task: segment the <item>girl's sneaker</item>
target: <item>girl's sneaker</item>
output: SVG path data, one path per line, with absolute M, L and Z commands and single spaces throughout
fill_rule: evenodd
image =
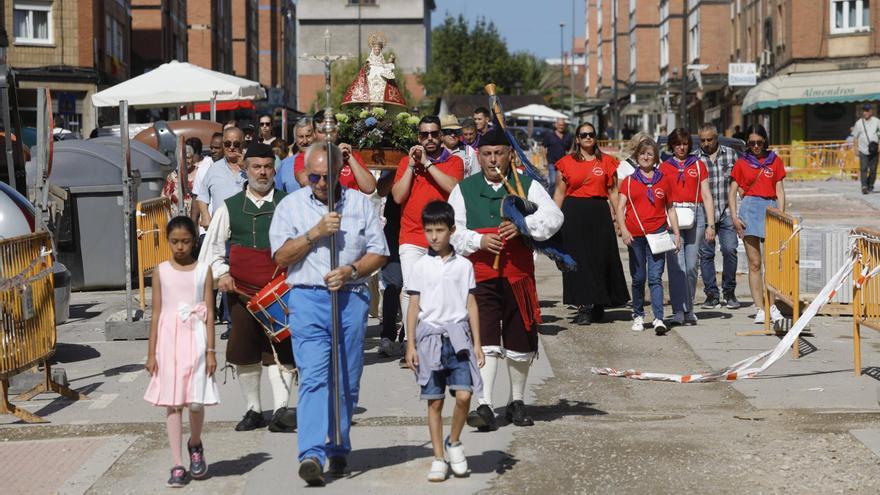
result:
M 445 460 L 435 458 L 432 463 L 428 475 L 428 481 L 435 482 L 440 482 L 445 481 L 448 474 L 448 466 Z
M 204 457 L 203 447 L 201 443 L 199 445 L 193 446 L 187 445 L 190 458 L 190 470 L 191 476 L 195 479 L 200 479 L 206 477 L 208 470 L 208 466 Z
M 784 320 L 784 317 L 775 304 L 771 305 L 770 309 L 771 321 L 774 323 L 780 322 L 780 321 Z
M 171 470 L 170 477 L 166 484 L 168 487 L 175 488 L 183 488 L 186 484 L 186 471 L 183 466 L 174 466 Z
M 455 476 L 465 476 L 468 470 L 468 466 L 466 457 L 464 453 L 463 447 L 460 441 L 453 445 L 450 442 L 449 436 L 447 436 L 444 442 L 444 450 L 451 469 Z
M 644 323 L 644 318 L 641 316 L 636 316 L 633 318 L 633 322 L 631 328 L 632 331 L 640 332 L 645 330 Z
M 754 324 L 758 324 L 763 325 L 765 322 L 765 311 L 761 308 L 757 309 L 756 314 L 754 320 Z

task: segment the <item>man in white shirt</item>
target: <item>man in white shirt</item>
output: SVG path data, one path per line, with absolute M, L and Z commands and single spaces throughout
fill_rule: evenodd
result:
M 852 136 L 857 142 L 860 164 L 860 174 L 861 190 L 862 194 L 867 194 L 873 192 L 878 163 L 878 142 L 880 142 L 880 119 L 872 115 L 874 107 L 870 104 L 865 104 L 862 108 L 862 117 L 853 125 Z

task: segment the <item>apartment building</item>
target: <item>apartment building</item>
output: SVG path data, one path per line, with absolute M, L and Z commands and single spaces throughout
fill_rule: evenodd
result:
M 131 0 L 131 35 L 132 77 L 135 77 L 172 60 L 187 61 L 187 0 Z
M 404 84 L 414 98 L 419 101 L 424 95 L 424 87 L 418 82 L 417 72 L 425 71 L 429 62 L 431 22 L 431 13 L 435 8 L 434 0 L 298 0 L 297 5 L 297 46 L 299 54 L 320 55 L 324 53 L 324 34 L 328 29 L 332 34 L 332 52 L 357 56 L 359 49 L 362 54 L 368 53 L 368 37 L 371 32 L 382 31 L 388 40 L 387 50 L 393 50 L 397 57 L 396 64 L 407 76 L 397 84 Z M 297 109 L 304 111 L 312 110 L 318 93 L 324 86 L 323 63 L 297 58 Z
M 53 107 L 61 120 L 59 124 L 87 135 L 97 124 L 97 116 L 89 101 L 93 93 L 129 78 L 132 72 L 131 48 L 131 0 L 80 0 L 76 2 L 52 0 L 1 0 L 0 7 L 3 12 L 4 26 L 9 36 L 8 63 L 18 74 L 21 115 L 25 126 L 36 126 L 36 87 L 48 87 L 52 89 Z
M 233 74 L 252 80 L 257 80 L 259 76 L 259 45 L 258 0 L 231 0 L 233 70 Z
M 618 48 L 627 50 L 629 64 L 624 73 L 627 84 L 628 103 L 621 112 L 622 121 L 630 128 L 647 131 L 652 131 L 658 124 L 659 116 L 664 109 L 660 104 L 664 101 L 658 98 L 660 73 L 660 67 L 658 63 L 658 42 L 660 35 L 660 11 L 656 7 L 657 3 L 649 0 L 628 0 L 625 28 L 628 30 L 628 46 Z
M 860 115 L 860 108 L 863 103 L 880 101 L 880 22 L 875 3 L 864 0 L 756 0 L 748 2 L 737 0 L 731 2 L 729 23 L 734 34 L 731 44 L 731 61 L 753 62 L 758 66 L 759 84 L 751 88 L 738 88 L 733 97 L 734 104 L 739 105 L 748 122 L 760 122 L 768 126 L 773 142 L 789 142 L 793 140 L 828 140 L 845 139 L 850 133 L 850 127 Z
M 217 71 L 232 74 L 232 41 L 231 0 L 187 0 L 187 61 L 194 64 Z

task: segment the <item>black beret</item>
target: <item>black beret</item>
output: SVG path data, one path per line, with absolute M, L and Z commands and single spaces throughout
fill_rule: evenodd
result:
M 478 147 L 489 146 L 510 145 L 510 143 L 501 127 L 497 125 L 484 135 L 480 136 L 479 140 Z
M 273 152 L 271 146 L 263 143 L 252 142 L 248 145 L 247 150 L 245 155 L 245 159 L 252 158 L 275 158 L 275 154 Z

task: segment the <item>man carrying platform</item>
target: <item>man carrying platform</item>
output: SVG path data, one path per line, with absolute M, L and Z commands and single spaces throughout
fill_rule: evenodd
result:
M 247 178 L 246 189 L 225 200 L 215 211 L 206 235 L 200 261 L 210 262 L 217 287 L 228 294 L 232 327 L 226 351 L 226 360 L 235 366 L 246 406 L 244 417 L 235 427 L 236 431 L 247 431 L 265 426 L 260 399 L 260 387 L 262 367 L 266 366 L 274 400 L 274 414 L 268 429 L 274 432 L 293 432 L 296 428 L 296 413 L 288 405 L 292 384 L 294 361 L 290 341 L 274 346 L 280 366 L 276 362 L 271 343 L 260 324 L 246 308 L 247 301 L 273 279 L 278 268 L 270 255 L 269 228 L 276 206 L 286 194 L 274 188 L 274 156 L 270 146 L 262 143 L 252 143 L 248 148 L 244 161 Z M 226 254 L 227 241 L 230 245 L 228 258 Z
M 522 239 L 514 223 L 502 217 L 500 211 L 501 202 L 508 193 L 504 181 L 515 184 L 511 163 L 512 149 L 504 132 L 497 126 L 479 139 L 478 158 L 483 171 L 459 182 L 450 194 L 448 201 L 454 208 L 456 229 L 452 241 L 457 253 L 468 257 L 473 263 L 477 286 L 474 292 L 479 307 L 480 333 L 486 365 L 480 370 L 484 385 L 477 409 L 469 414 L 467 424 L 484 432 L 497 429 L 492 400 L 492 392 L 499 359 L 506 358 L 511 384 L 511 396 L 504 414 L 507 420 L 518 426 L 531 426 L 533 422 L 526 412 L 523 399 L 529 369 L 538 349 L 537 326 L 540 322 L 540 311 L 535 282 L 533 252 Z M 540 184 L 534 185 L 529 177 L 522 175 L 518 178 L 527 200 L 538 207 L 534 212 L 524 217 L 529 236 L 536 241 L 545 241 L 559 230 L 563 222 L 563 214 Z

